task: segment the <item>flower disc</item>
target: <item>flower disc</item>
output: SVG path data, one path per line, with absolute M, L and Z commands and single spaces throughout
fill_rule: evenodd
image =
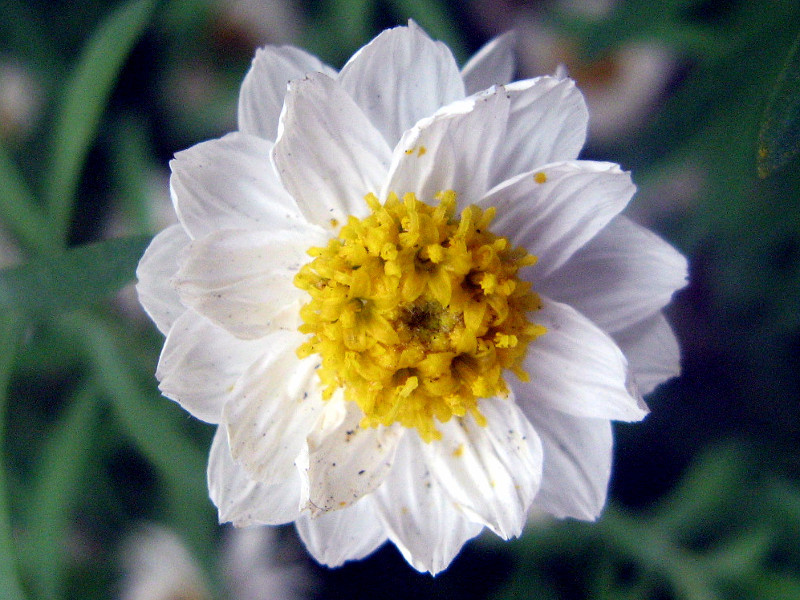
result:
M 362 220 L 352 216 L 328 246 L 308 251 L 315 259 L 302 268 L 294 283 L 312 297 L 300 312 L 304 322 L 299 331 L 312 335 L 297 351 L 301 358 L 317 352 L 323 358 L 319 373 L 327 399 L 341 386 L 347 399 L 357 402 L 365 416 L 361 426 L 389 425 L 396 422 L 417 430 L 426 442 L 439 437 L 433 421 L 447 422 L 451 417 L 473 414 L 480 424 L 484 420 L 477 407 L 478 399 L 509 394 L 502 374 L 508 368 L 523 379 L 527 377 L 520 365 L 529 342 L 546 331 L 528 320 L 527 313 L 540 307 L 538 296 L 530 290 L 530 284 L 517 276 L 520 268 L 534 264 L 536 259 L 522 248 L 512 248 L 507 239 L 488 230 L 495 211 L 469 206 L 455 219 L 456 193 L 449 190 L 436 195 L 436 207 L 419 201 L 414 194 L 405 194 L 401 200 L 393 193 L 382 206 L 372 194 L 365 198 L 372 212 Z

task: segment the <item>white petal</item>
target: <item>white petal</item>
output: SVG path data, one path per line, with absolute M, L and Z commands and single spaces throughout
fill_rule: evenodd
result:
M 273 154 L 273 159 L 284 185 L 296 200 L 309 221 L 328 227 L 332 218 L 343 224 L 348 215 L 364 214 L 367 208 L 362 198 L 369 193 L 378 193 L 384 181 L 391 158 L 391 151 L 380 133 L 337 82 L 322 74 L 310 74 L 303 79 L 291 82 L 280 124 L 278 137 Z
M 613 436 L 610 421 L 602 419 L 579 418 L 532 403 L 525 412 L 541 439 L 544 457 L 541 487 L 533 503 L 533 507 L 543 510 L 559 518 L 570 517 L 587 520 L 594 520 L 599 516 L 605 504 L 612 462 Z
M 432 475 L 426 463 L 419 436 L 409 432 L 399 445 L 392 470 L 384 483 L 374 494 L 374 499 L 386 527 L 389 537 L 410 564 L 419 571 L 435 574 L 447 568 L 466 542 L 477 535 L 484 527 L 480 524 L 469 521 L 466 516 L 444 491 L 441 485 Z
M 465 87 L 466 94 L 470 95 L 498 84 L 503 85 L 512 81 L 516 67 L 514 47 L 516 43 L 516 34 L 512 31 L 496 37 L 487 43 L 466 63 L 461 72 Z
M 239 130 L 272 141 L 276 139 L 279 119 L 283 105 L 289 81 L 300 78 L 311 72 L 322 72 L 332 77 L 336 76 L 335 70 L 322 63 L 318 58 L 298 48 L 287 46 L 267 46 L 257 50 L 250 69 L 245 77 L 241 87 L 238 106 L 238 120 Z
M 548 163 L 576 159 L 585 141 L 588 121 L 588 112 L 582 95 L 571 80 L 545 77 L 514 82 L 504 88 L 511 101 L 508 125 L 503 145 L 498 155 L 492 182 L 494 186 L 514 175 L 526 172 Z
M 536 290 L 576 308 L 605 330 L 614 333 L 637 323 L 659 311 L 670 302 L 674 292 L 687 284 L 687 261 L 680 253 L 653 233 L 622 216 L 618 216 L 582 248 L 561 268 L 536 284 Z
M 659 312 L 641 322 L 614 334 L 614 338 L 627 357 L 642 395 L 649 393 L 659 384 L 680 374 L 680 350 L 674 334 L 663 314 Z
M 604 227 L 625 207 L 636 190 L 628 173 L 622 171 L 617 164 L 586 161 L 546 164 L 540 170 L 517 176 L 490 191 L 479 203 L 483 206 L 494 206 L 498 209 L 492 230 L 507 237 L 516 245 L 521 245 L 538 258 L 538 262 L 531 270 L 534 280 L 542 279 L 555 271 Z
M 541 405 L 576 416 L 637 422 L 648 413 L 630 376 L 626 359 L 612 338 L 573 308 L 542 296 L 543 308 L 531 314 L 531 320 L 547 327 L 547 332 L 529 344 L 523 367 L 531 377 L 529 382 L 514 381 L 513 387 L 521 406 Z
M 137 282 L 136 289 L 140 303 L 161 332 L 166 336 L 175 321 L 185 310 L 185 306 L 181 303 L 177 292 L 169 282 L 178 269 L 178 255 L 190 240 L 180 225 L 174 225 L 162 231 L 154 237 L 138 264 L 136 272 Z
M 190 309 L 181 316 L 169 332 L 160 357 L 156 375 L 160 382 L 160 389 L 164 395 L 176 401 L 196 418 L 212 423 L 218 423 L 221 417 L 222 408 L 236 381 L 253 362 L 270 348 L 269 337 L 254 341 L 238 339 Z
M 404 132 L 424 117 L 432 115 L 442 106 L 464 97 L 464 85 L 451 52 L 443 43 L 432 41 L 425 32 L 412 22 L 410 26 L 385 30 L 355 54 L 342 69 L 340 76 L 341 85 L 353 98 L 374 125 L 379 129 L 390 146 L 394 146 Z
M 460 205 L 465 206 L 478 201 L 489 188 L 489 178 L 496 150 L 501 141 L 507 118 L 509 102 L 502 90 L 493 89 L 486 93 L 468 98 L 449 105 L 433 116 L 422 120 L 404 134 L 394 153 L 388 182 L 383 191 L 384 198 L 389 192 L 395 192 L 399 197 L 408 192 L 414 192 L 419 200 L 427 202 L 433 201 L 435 194 L 443 190 L 453 190 L 457 193 Z
M 519 535 L 526 521 L 528 509 L 539 487 L 542 469 L 542 449 L 538 436 L 512 398 L 504 399 L 493 398 L 481 400 L 479 407 L 489 423 L 484 427 L 477 425 L 472 417 L 456 418 L 438 426 L 443 435 L 442 439 L 421 446 L 433 475 L 449 496 L 470 519 L 484 524 L 504 539 Z
M 303 340 L 302 334 L 283 332 L 274 336 L 274 345 L 283 350 L 259 359 L 244 373 L 223 410 L 233 457 L 255 479 L 264 483 L 278 483 L 296 470 L 295 463 L 306 443 L 306 438 L 323 406 L 316 371 L 319 365 L 319 356 L 312 356 L 300 361 L 295 354 L 295 349 Z
M 219 426 L 215 434 L 210 453 L 207 477 L 210 497 L 218 509 L 219 522 L 230 522 L 239 527 L 255 525 L 275 525 L 292 522 L 299 517 L 300 491 L 300 479 L 297 471 L 288 475 L 286 479 L 271 485 L 264 484 L 251 479 L 244 469 L 235 463 L 231 454 L 226 432 L 224 426 Z
M 170 165 L 172 172 L 170 187 L 177 215 L 191 237 L 197 238 L 219 229 L 295 229 L 303 220 L 294 201 L 283 188 L 270 162 L 272 142 L 239 132 L 233 132 L 219 139 L 203 142 L 176 154 Z
M 307 225 L 303 228 L 302 235 L 283 231 L 259 231 L 223 230 L 194 241 L 185 250 L 182 265 L 173 280 L 183 302 L 238 337 L 248 340 L 261 337 L 275 330 L 274 318 L 291 305 L 307 298 L 307 294 L 293 283 L 294 277 L 302 265 L 311 260 L 306 251 L 312 246 L 325 246 L 328 238 L 319 228 Z
M 330 567 L 336 567 L 350 560 L 359 560 L 370 554 L 386 541 L 386 536 L 370 497 L 365 497 L 358 502 L 344 509 L 321 514 L 315 518 L 303 513 L 296 521 L 296 527 L 300 537 L 308 550 L 317 561 Z
M 364 415 L 354 402 L 346 401 L 346 418 L 336 428 L 321 435 L 313 435 L 308 439 L 309 455 L 309 507 L 313 514 L 340 509 L 350 505 L 377 488 L 384 480 L 392 465 L 397 445 L 404 431 L 398 426 L 371 428 L 363 428 L 358 425 Z

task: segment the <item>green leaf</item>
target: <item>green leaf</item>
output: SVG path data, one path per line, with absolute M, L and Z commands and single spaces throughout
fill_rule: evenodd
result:
M 137 236 L 129 238 L 115 239 L 65 250 L 62 254 L 36 258 L 22 265 L 0 270 L 0 304 L 4 304 L 6 308 L 14 308 L 33 316 L 48 316 L 58 312 L 71 311 L 100 301 L 119 289 L 134 278 L 136 266 L 150 240 L 150 236 Z
M 391 0 L 387 3 L 401 16 L 414 19 L 433 39 L 443 41 L 449 48 L 460 65 L 469 58 L 469 54 L 464 43 L 462 30 L 451 14 L 448 3 L 442 2 L 432 2 L 428 0 Z
M 37 5 L 33 5 L 27 0 L 0 0 L 0 13 L 3 17 L 2 39 L 5 44 L 4 51 L 13 48 L 14 57 L 25 57 L 26 62 L 31 65 L 36 65 L 36 74 L 38 78 L 46 79 L 48 86 L 56 74 L 60 58 L 59 54 L 55 51 L 56 45 L 48 33 L 42 13 L 48 13 L 48 7 Z
M 126 58 L 145 28 L 156 5 L 156 0 L 134 0 L 124 4 L 109 15 L 93 34 L 84 48 L 78 64 L 67 82 L 53 132 L 51 163 L 43 191 L 56 231 L 56 241 L 63 243 L 67 237 L 72 205 L 85 158 L 92 143 L 109 97 Z
M 41 598 L 60 598 L 63 581 L 65 550 L 63 541 L 72 522 L 72 513 L 79 487 L 99 424 L 96 391 L 92 386 L 81 388 L 72 403 L 47 437 L 35 472 L 32 478 L 34 485 L 32 496 L 26 506 L 24 548 L 28 571 L 33 575 L 31 584 Z
M 353 52 L 368 41 L 373 33 L 372 25 L 376 8 L 376 0 L 328 0 L 320 3 L 309 26 L 304 29 L 299 45 L 332 65 L 338 65 L 346 61 Z
M 207 457 L 179 427 L 185 416 L 177 411 L 177 406 L 167 401 L 142 383 L 130 366 L 133 362 L 126 343 L 118 339 L 111 327 L 100 318 L 87 312 L 77 312 L 61 319 L 67 332 L 87 361 L 91 363 L 99 384 L 109 398 L 111 410 L 125 433 L 155 469 L 163 485 L 167 514 L 176 530 L 182 534 L 208 571 L 213 558 L 209 550 L 218 527 L 212 505 L 208 498 L 205 476 Z
M 12 157 L 0 139 L 0 212 L 3 216 L 3 225 L 8 227 L 26 249 L 38 253 L 46 252 L 51 246 L 52 241 L 47 234 L 44 217 L 32 193 Z
M 759 177 L 766 178 L 786 165 L 800 152 L 800 36 L 798 36 L 790 49 L 783 69 L 779 75 L 765 111 L 758 139 L 757 168 Z
M 24 596 L 19 579 L 15 547 L 11 526 L 10 513 L 10 508 L 8 500 L 5 457 L 0 451 L 0 598 L 11 600 L 22 600 Z M 7 393 L 17 342 L 19 338 L 17 329 L 13 320 L 13 315 L 7 312 L 0 315 L 0 448 L 5 448 L 4 440 L 6 431 L 5 423 L 6 419 Z
M 148 196 L 148 176 L 158 167 L 154 165 L 154 153 L 142 122 L 133 115 L 127 114 L 120 117 L 114 128 L 113 143 L 111 148 L 112 156 L 110 163 L 111 176 L 119 197 L 119 206 L 127 222 L 131 224 L 130 234 L 152 232 L 156 223 L 153 216 L 154 208 Z

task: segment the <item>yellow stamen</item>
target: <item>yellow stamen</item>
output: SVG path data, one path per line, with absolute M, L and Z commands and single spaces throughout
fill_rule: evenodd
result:
M 434 423 L 471 414 L 482 427 L 487 421 L 478 409 L 479 398 L 508 395 L 503 373 L 508 369 L 523 378 L 528 378 L 521 365 L 529 342 L 546 332 L 544 327 L 531 323 L 525 315 L 541 307 L 538 297 L 518 275 L 519 269 L 534 264 L 536 258 L 488 230 L 496 210 L 469 206 L 455 219 L 456 193 L 450 190 L 437 194 L 438 205 L 432 206 L 418 200 L 414 194 L 390 195 L 383 206 L 372 193 L 365 198 L 372 213 L 362 220 L 352 216 L 326 248 L 311 248 L 308 254 L 315 258 L 298 272 L 294 284 L 309 293 L 310 301 L 301 308 L 301 331 L 310 337 L 296 350 L 301 358 L 318 352 L 323 361 L 318 373 L 328 400 L 338 388 L 344 388 L 345 398 L 358 404 L 364 414 L 362 427 L 397 424 L 416 429 L 426 442 L 442 437 Z

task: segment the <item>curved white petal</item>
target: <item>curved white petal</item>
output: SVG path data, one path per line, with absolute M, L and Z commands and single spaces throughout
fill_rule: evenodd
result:
M 283 332 L 273 336 L 275 346 L 283 351 L 267 355 L 252 364 L 239 380 L 223 410 L 223 418 L 227 424 L 228 437 L 233 457 L 251 477 L 263 483 L 278 483 L 298 469 L 295 463 L 306 443 L 306 438 L 323 407 L 316 370 L 319 365 L 319 356 L 312 356 L 302 360 L 296 358 L 295 351 L 304 338 L 298 333 Z
M 156 375 L 160 382 L 159 388 L 164 395 L 176 401 L 195 417 L 210 423 L 216 423 L 220 421 L 223 406 L 236 381 L 255 360 L 269 351 L 271 346 L 269 337 L 257 340 L 242 340 L 233 336 L 190 309 L 185 312 L 175 323 L 168 335 L 159 359 Z
M 362 428 L 359 424 L 364 415 L 355 402 L 346 401 L 346 417 L 340 424 L 331 430 L 311 435 L 308 440 L 309 458 L 308 476 L 309 482 L 309 504 L 312 514 L 340 509 L 349 506 L 376 489 L 384 480 L 393 463 L 396 449 L 404 430 L 398 426 L 371 428 Z
M 257 49 L 250 68 L 243 81 L 240 91 L 238 105 L 238 130 L 272 141 L 276 140 L 279 118 L 282 110 L 289 81 L 313 72 L 322 72 L 332 77 L 336 77 L 336 71 L 323 63 L 316 57 L 298 48 L 290 46 L 268 46 Z
M 380 130 L 389 146 L 394 146 L 404 132 L 422 118 L 432 115 L 442 106 L 464 97 L 464 85 L 451 52 L 444 44 L 433 40 L 413 22 L 407 27 L 398 27 L 384 31 L 356 53 L 343 68 L 339 79 L 343 88 L 349 93 L 374 125 Z
M 675 291 L 686 285 L 688 268 L 686 258 L 655 234 L 622 216 L 618 216 L 579 250 L 557 271 L 536 283 L 536 290 L 574 307 L 608 332 L 614 333 L 631 326 L 658 312 L 669 303 Z
M 455 190 L 461 207 L 477 202 L 489 190 L 489 179 L 497 148 L 501 143 L 508 113 L 509 100 L 501 89 L 493 89 L 484 94 L 475 96 L 450 104 L 431 117 L 422 120 L 405 133 L 395 149 L 388 182 L 383 191 L 383 197 L 394 191 L 399 197 L 408 192 L 414 192 L 419 200 L 431 203 L 438 192 L 444 190 Z
M 595 520 L 600 514 L 605 504 L 612 462 L 613 438 L 611 423 L 607 420 L 576 417 L 538 405 L 530 403 L 523 407 L 528 418 L 539 435 L 543 446 L 543 470 L 541 486 L 532 506 L 560 518 L 570 517 L 586 520 Z
M 411 565 L 419 571 L 435 574 L 447 568 L 466 542 L 477 535 L 484 528 L 481 524 L 469 521 L 465 515 L 433 476 L 425 460 L 421 445 L 425 443 L 414 433 L 408 433 L 400 443 L 391 472 L 384 483 L 374 494 L 374 499 L 390 539 Z
M 180 300 L 178 293 L 169 282 L 178 269 L 178 256 L 190 240 L 180 225 L 174 225 L 165 229 L 154 237 L 138 264 L 136 271 L 137 282 L 136 289 L 140 303 L 162 334 L 167 335 L 174 322 L 186 309 Z
M 321 514 L 314 517 L 304 513 L 296 520 L 296 527 L 300 537 L 308 550 L 317 561 L 330 567 L 337 567 L 347 561 L 361 559 L 372 553 L 386 541 L 386 535 L 373 505 L 372 498 L 368 496 L 344 509 Z
M 547 332 L 529 345 L 522 367 L 530 376 L 530 382 L 514 381 L 513 387 L 520 405 L 525 407 L 541 405 L 575 416 L 627 421 L 638 421 L 648 413 L 631 377 L 626 359 L 612 338 L 580 313 L 567 305 L 542 297 L 543 308 L 531 314 L 531 320 L 547 327 Z
M 482 47 L 462 68 L 461 73 L 464 82 L 466 95 L 470 95 L 486 89 L 494 85 L 503 85 L 511 82 L 516 68 L 515 54 L 514 49 L 516 41 L 516 36 L 514 32 L 510 31 L 491 40 Z
M 172 172 L 170 188 L 177 215 L 191 238 L 198 238 L 220 229 L 294 229 L 304 223 L 295 202 L 284 189 L 270 162 L 271 142 L 245 133 L 233 132 L 219 139 L 203 142 L 176 154 L 170 165 Z
M 329 228 L 333 219 L 343 224 L 349 215 L 357 215 L 366 213 L 365 195 L 369 193 L 377 194 L 386 177 L 391 158 L 391 151 L 382 136 L 351 98 L 336 81 L 322 74 L 308 74 L 304 79 L 291 82 L 281 117 L 278 136 L 273 153 L 273 161 L 284 185 L 295 199 L 308 220 Z
M 498 153 L 491 185 L 496 185 L 514 175 L 526 172 L 548 163 L 576 159 L 585 141 L 588 122 L 588 112 L 583 96 L 571 80 L 545 76 L 511 83 L 504 88 L 511 102 L 511 106 L 503 145 Z
M 617 164 L 591 161 L 575 161 L 545 165 L 539 170 L 517 176 L 490 191 L 479 203 L 483 207 L 493 206 L 497 208 L 497 215 L 492 226 L 494 232 L 508 237 L 513 244 L 523 246 L 539 259 L 531 269 L 533 281 L 545 278 L 567 262 L 573 254 L 605 227 L 627 204 L 636 190 L 629 173 L 621 171 Z
M 624 330 L 616 332 L 613 336 L 628 360 L 642 394 L 648 394 L 658 385 L 680 374 L 680 349 L 672 329 L 663 314 L 660 312 Z
M 327 245 L 327 237 L 321 229 L 307 224 L 299 234 L 282 231 L 261 231 L 223 230 L 194 241 L 185 249 L 182 265 L 172 280 L 183 302 L 238 337 L 245 339 L 252 339 L 264 336 L 275 330 L 274 318 L 291 305 L 306 298 L 306 293 L 294 285 L 293 280 L 302 265 L 311 260 L 307 252 L 310 247 Z
M 488 421 L 485 427 L 478 426 L 472 417 L 454 418 L 446 423 L 436 425 L 442 433 L 442 439 L 420 445 L 434 477 L 450 497 L 471 520 L 482 523 L 504 539 L 519 535 L 526 521 L 527 513 L 540 484 L 542 469 L 542 448 L 537 433 L 511 398 L 506 399 L 493 398 L 481 400 L 479 408 Z
M 218 509 L 219 522 L 230 522 L 239 528 L 254 525 L 277 525 L 294 521 L 300 516 L 300 478 L 296 470 L 284 479 L 271 485 L 261 483 L 251 479 L 245 470 L 233 460 L 224 426 L 219 426 L 215 434 L 210 453 L 207 476 L 210 497 Z

